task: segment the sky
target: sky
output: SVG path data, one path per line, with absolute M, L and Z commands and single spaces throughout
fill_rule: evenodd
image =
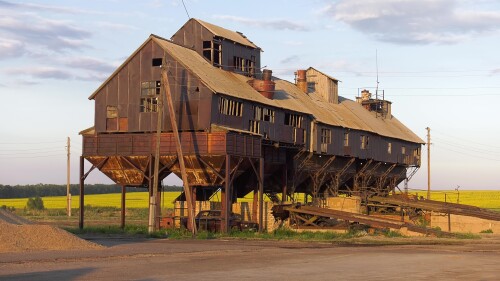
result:
M 93 0 L 83 1 L 69 0 L 24 1 L 0 0 L 0 184 L 9 184 L 66 183 L 66 138 L 71 137 L 71 183 L 78 183 L 79 163 L 82 141 L 79 132 L 93 125 L 94 102 L 87 99 L 118 66 L 142 44 L 152 33 L 169 39 L 188 19 L 188 15 L 244 34 L 264 51 L 261 56 L 262 66 L 272 70 L 275 76 L 292 81 L 294 71 L 312 66 L 340 80 L 339 95 L 353 100 L 362 88 L 376 88 L 378 80 L 386 99 L 392 101 L 392 113 L 417 135 L 426 140 L 426 127 L 431 127 L 431 189 L 500 189 L 500 132 L 498 106 L 500 102 L 500 2 L 495 0 L 360 0 L 260 1 L 184 0 L 186 11 L 181 0 L 147 0 L 143 1 Z M 422 146 L 422 166 L 409 183 L 411 189 L 427 189 L 427 146 Z M 94 170 L 85 183 L 112 183 L 101 173 Z M 170 177 L 163 182 L 167 184 L 182 184 L 178 178 Z

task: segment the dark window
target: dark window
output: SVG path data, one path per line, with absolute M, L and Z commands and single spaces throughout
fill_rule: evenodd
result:
M 300 128 L 302 127 L 302 119 L 303 117 L 301 115 L 289 113 L 285 113 L 285 115 L 284 124 L 286 125 L 295 127 Z
M 213 41 L 203 41 L 203 56 L 208 60 L 214 65 L 217 66 L 221 66 L 222 56 L 222 45 L 220 44 L 220 40 L 215 40 Z
M 254 112 L 254 119 L 256 120 L 260 120 L 269 122 L 274 123 L 274 121 L 275 111 L 267 108 L 265 108 L 258 106 L 253 106 Z
M 152 66 L 154 67 L 161 66 L 162 64 L 162 60 L 163 62 L 162 58 L 153 58 L 152 61 Z
M 251 55 L 252 59 L 247 59 L 235 56 L 233 58 L 233 67 L 235 72 L 243 74 L 252 77 L 254 76 L 255 68 L 255 57 Z

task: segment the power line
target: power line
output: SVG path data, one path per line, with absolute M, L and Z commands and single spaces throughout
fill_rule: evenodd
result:
M 23 155 L 38 154 L 45 153 L 58 152 L 62 150 L 63 149 L 59 149 L 57 150 L 50 150 L 34 152 L 26 152 L 8 153 L 0 153 L 0 155 L 4 156 L 19 155 Z
M 44 144 L 55 143 L 59 143 L 63 144 L 65 142 L 61 141 L 48 141 L 46 142 L 18 142 L 10 143 L 8 142 L 4 143 L 0 143 L 0 145 L 15 145 L 32 144 Z
M 464 155 L 471 157 L 487 160 L 498 162 L 500 162 L 500 159 L 496 159 L 492 158 L 484 157 L 477 155 L 466 153 L 458 151 L 451 149 L 448 148 L 440 145 L 435 145 L 441 149 L 447 150 L 453 152 Z
M 189 19 L 191 19 L 189 15 L 188 11 L 184 2 L 184 0 L 181 0 L 183 5 L 188 18 Z
M 494 148 L 500 149 L 500 147 L 496 146 L 494 146 L 469 140 L 459 137 L 444 133 L 444 132 L 433 130 L 439 134 L 445 135 L 454 139 L 458 139 L 469 143 L 473 143 Z

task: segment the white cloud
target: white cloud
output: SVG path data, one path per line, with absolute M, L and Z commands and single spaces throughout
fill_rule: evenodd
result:
M 52 67 L 47 67 L 37 66 L 39 67 L 21 68 L 14 68 L 8 69 L 4 71 L 6 74 L 20 76 L 27 76 L 32 78 L 49 79 L 60 79 L 64 80 L 73 78 L 73 76 L 67 71 L 58 68 Z
M 330 16 L 336 20 L 343 22 L 355 29 L 372 36 L 377 40 L 402 44 L 427 44 L 431 43 L 446 44 L 451 44 L 463 41 L 479 34 L 500 31 L 500 11 L 485 11 L 469 10 L 462 6 L 460 1 L 456 0 L 341 0 L 335 3 L 325 6 L 320 13 Z
M 9 38 L 0 38 L 0 59 L 6 59 L 18 57 L 22 56 L 25 52 L 25 45 L 21 41 L 8 39 Z
M 238 17 L 229 15 L 215 15 L 214 18 L 219 19 L 227 20 L 261 28 L 266 28 L 280 30 L 306 31 L 310 29 L 304 24 L 298 23 L 298 22 L 281 19 L 259 20 L 260 19 Z

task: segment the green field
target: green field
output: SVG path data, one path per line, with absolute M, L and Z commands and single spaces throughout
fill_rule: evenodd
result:
M 500 210 L 500 191 L 491 190 L 489 191 L 465 191 L 460 191 L 459 196 L 456 191 L 433 191 L 431 194 L 431 199 L 445 202 L 445 193 L 446 195 L 446 201 L 456 203 L 458 198 L 459 203 L 491 209 L 496 209 Z M 110 194 L 97 194 L 85 196 L 85 205 L 89 205 L 95 207 L 111 207 L 120 208 L 121 200 L 121 194 L 116 193 Z M 148 192 L 132 192 L 126 194 L 126 208 L 148 208 Z M 57 196 L 55 197 L 43 197 L 44 205 L 46 209 L 64 209 L 66 206 L 66 196 Z M 17 209 L 22 209 L 26 206 L 27 198 L 22 198 L 18 199 L 0 199 L 0 206 L 13 207 Z M 163 209 L 169 209 L 173 208 L 173 201 L 181 192 L 164 192 L 161 205 Z M 79 196 L 72 196 L 72 208 L 79 208 Z M 246 198 L 238 199 L 239 202 L 252 201 L 252 194 L 249 194 Z M 426 191 L 420 192 L 413 192 L 411 193 L 426 197 Z M 213 201 L 220 201 L 220 197 L 216 194 Z

